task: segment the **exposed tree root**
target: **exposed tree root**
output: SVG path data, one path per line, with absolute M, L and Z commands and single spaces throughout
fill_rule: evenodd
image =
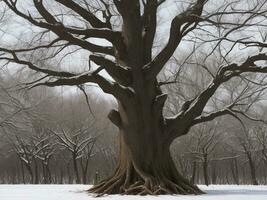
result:
M 157 139 L 147 150 L 133 148 L 131 151 L 130 146 L 126 145 L 122 136 L 124 134 L 120 134 L 120 144 L 119 165 L 115 171 L 114 175 L 89 189 L 89 192 L 101 196 L 107 194 L 137 195 L 154 195 L 177 194 L 204 194 L 199 188 L 188 181 L 178 172 L 169 152 L 169 144 L 161 143 L 163 144 L 157 144 Z
M 107 194 L 137 195 L 154 195 L 177 194 L 204 194 L 197 186 L 193 185 L 188 181 L 182 177 L 178 173 L 171 173 L 169 172 L 165 174 L 163 172 L 159 173 L 153 173 L 155 176 L 145 174 L 139 170 L 134 170 L 136 169 L 132 166 L 123 170 L 118 168 L 113 176 L 103 181 L 99 184 L 92 187 L 88 192 L 97 194 L 97 196 L 101 196 Z M 172 174 L 169 178 L 166 174 Z

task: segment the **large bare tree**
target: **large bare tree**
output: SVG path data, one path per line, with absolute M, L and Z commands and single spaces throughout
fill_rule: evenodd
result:
M 31 88 L 39 86 L 78 86 L 83 89 L 82 85 L 89 83 L 97 84 L 103 91 L 114 96 L 118 103 L 118 109 L 111 111 L 108 117 L 119 129 L 120 150 L 118 167 L 111 177 L 94 186 L 89 191 L 100 194 L 112 194 L 116 193 L 131 194 L 198 194 L 202 193 L 197 186 L 191 184 L 177 170 L 171 156 L 169 148 L 173 140 L 188 133 L 191 127 L 197 124 L 212 120 L 217 117 L 228 114 L 235 117 L 242 115 L 244 110 L 237 109 L 242 105 L 237 101 L 213 112 L 207 112 L 206 106 L 213 95 L 220 89 L 223 84 L 231 79 L 239 79 L 264 85 L 264 81 L 258 83 L 246 78 L 247 73 L 267 73 L 266 63 L 262 62 L 267 60 L 265 34 L 267 9 L 265 0 L 249 1 L 244 0 L 228 1 L 199 0 L 178 2 L 162 0 L 74 0 L 56 0 L 52 1 L 44 0 L 23 1 L 15 0 L 2 0 L 0 5 L 6 7 L 16 15 L 32 26 L 32 33 L 39 33 L 28 38 L 29 47 L 12 49 L 5 45 L 0 48 L 1 60 L 8 62 L 4 64 L 16 63 L 27 67 L 31 70 L 38 72 L 43 75 L 25 85 Z M 201 92 L 189 100 L 185 100 L 176 114 L 171 117 L 165 117 L 162 112 L 168 95 L 163 93 L 161 86 L 177 82 L 182 83 L 180 76 L 170 81 L 160 82 L 158 78 L 159 73 L 163 70 L 175 53 L 185 55 L 188 49 L 193 49 L 188 54 L 187 58 L 196 53 L 202 47 L 208 51 L 201 63 L 195 61 L 190 64 L 205 69 L 210 81 Z M 78 52 L 81 48 L 89 57 L 89 70 L 79 71 L 79 66 L 72 66 L 71 71 L 64 67 L 44 66 L 40 62 L 31 59 L 30 55 L 41 50 L 53 52 L 53 57 L 69 50 L 71 54 Z M 159 18 L 165 13 L 166 6 L 175 7 L 174 11 L 169 13 L 175 15 L 170 19 L 169 36 L 162 48 L 154 48 L 159 40 L 155 36 L 164 37 L 163 31 L 166 27 L 160 28 Z M 212 68 L 205 66 L 213 53 L 219 58 Z M 183 62 L 180 67 L 187 69 L 188 62 Z M 104 69 L 112 79 L 102 74 Z M 77 47 L 76 51 L 68 47 Z M 91 62 L 95 64 L 92 68 Z M 253 50 L 254 54 L 250 55 Z

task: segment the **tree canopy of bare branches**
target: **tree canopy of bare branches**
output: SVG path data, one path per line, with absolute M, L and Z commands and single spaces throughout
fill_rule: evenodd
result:
M 226 1 L 200 0 L 179 2 L 160 0 L 117 0 L 71 1 L 59 0 L 52 1 L 40 0 L 26 1 L 2 0 L 0 4 L 31 28 L 30 35 L 26 40 L 27 47 L 9 48 L 7 44 L 0 45 L 0 59 L 5 66 L 23 65 L 27 70 L 37 72 L 38 76 L 23 86 L 27 88 L 35 88 L 39 86 L 55 87 L 60 86 L 78 86 L 92 84 L 97 84 L 104 92 L 114 96 L 118 103 L 118 109 L 113 109 L 108 116 L 112 123 L 119 128 L 120 148 L 118 166 L 113 176 L 94 186 L 90 191 L 100 195 L 117 193 L 128 194 L 198 194 L 202 193 L 197 186 L 193 185 L 178 172 L 172 159 L 169 149 L 172 142 L 177 138 L 187 134 L 192 126 L 226 115 L 231 116 L 240 121 L 240 116 L 257 121 L 254 117 L 247 114 L 251 106 L 244 103 L 244 96 L 250 98 L 253 94 L 249 95 L 242 90 L 232 94 L 232 102 L 211 112 L 208 108 L 209 102 L 216 93 L 220 92 L 217 98 L 223 99 L 224 94 L 222 89 L 231 81 L 238 80 L 245 81 L 249 86 L 255 84 L 262 87 L 256 93 L 260 93 L 265 90 L 266 82 L 264 76 L 267 72 L 266 62 L 267 58 L 266 48 L 267 2 L 263 0 L 246 1 L 248 0 Z M 169 81 L 161 80 L 160 75 L 169 66 L 172 57 L 180 54 L 186 55 L 184 61 L 174 67 L 190 73 L 192 65 L 205 71 L 205 77 L 209 77 L 209 81 L 192 97 L 181 102 L 180 109 L 171 116 L 164 116 L 163 111 L 168 95 L 164 93 L 162 86 L 177 83 L 181 85 L 186 79 L 176 71 Z M 167 5 L 176 7 L 169 18 L 168 37 L 159 48 L 154 48 L 157 37 L 164 37 L 159 20 L 161 13 L 166 16 Z M 72 62 L 65 67 L 64 58 L 74 54 L 85 55 L 88 59 L 87 67 L 80 62 Z M 32 59 L 34 55 L 42 51 L 47 51 L 47 57 L 40 59 Z M 52 64 L 42 65 L 43 60 L 53 60 Z M 259 75 L 250 80 L 247 75 L 253 73 Z M 191 73 L 190 80 L 194 77 Z

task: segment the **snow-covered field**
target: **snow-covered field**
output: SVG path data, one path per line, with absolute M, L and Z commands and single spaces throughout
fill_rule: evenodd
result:
M 83 185 L 0 185 L 0 200 L 91 200 L 95 199 L 100 200 L 160 200 L 224 200 L 267 200 L 267 186 L 247 186 L 225 185 L 213 185 L 208 187 L 204 186 L 199 187 L 207 193 L 207 194 L 195 196 L 194 195 L 186 196 L 181 195 L 165 196 L 127 196 L 113 195 L 96 198 L 92 195 L 88 194 L 85 190 L 89 189 L 89 186 Z

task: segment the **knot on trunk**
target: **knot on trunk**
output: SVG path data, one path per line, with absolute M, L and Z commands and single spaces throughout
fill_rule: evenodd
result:
M 121 127 L 122 124 L 120 115 L 118 111 L 113 109 L 112 109 L 108 115 L 108 117 L 112 123 L 116 125 L 117 127 Z

